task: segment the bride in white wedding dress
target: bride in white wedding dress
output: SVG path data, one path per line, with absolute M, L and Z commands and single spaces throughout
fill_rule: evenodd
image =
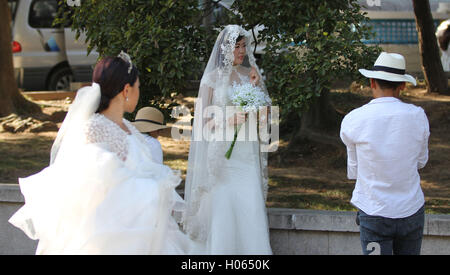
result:
M 229 25 L 222 30 L 218 37 L 202 78 L 195 108 L 193 129 L 189 155 L 185 192 L 187 208 L 183 221 L 185 230 L 191 237 L 205 245 L 207 254 L 272 254 L 270 243 L 265 201 L 267 194 L 267 153 L 262 150 L 263 142 L 258 139 L 251 139 L 249 133 L 256 131 L 257 125 L 255 118 L 254 114 L 244 114 L 237 108 L 230 108 L 230 89 L 234 83 L 241 84 L 250 82 L 257 85 L 267 94 L 264 84 L 252 53 L 246 49 L 251 46 L 251 34 L 239 26 Z M 230 159 L 226 159 L 225 155 L 232 141 L 235 126 L 243 124 Z M 260 127 L 267 127 L 267 113 L 260 116 Z
M 198 247 L 181 231 L 171 212 L 183 211 L 184 202 L 174 190 L 181 180 L 179 175 L 166 166 L 155 162 L 143 136 L 131 123 L 123 118 L 123 112 L 133 112 L 139 99 L 139 83 L 138 72 L 125 53 L 119 57 L 106 57 L 96 65 L 93 77 L 95 83 L 78 91 L 53 145 L 51 155 L 51 164 L 44 170 L 27 178 L 19 179 L 20 187 L 25 199 L 25 205 L 11 217 L 10 223 L 23 230 L 31 239 L 40 240 L 35 254 L 177 254 L 198 253 Z

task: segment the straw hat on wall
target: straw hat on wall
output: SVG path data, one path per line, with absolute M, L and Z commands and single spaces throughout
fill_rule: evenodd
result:
M 131 123 L 142 133 L 146 133 L 151 132 L 158 130 L 170 128 L 171 127 L 164 124 L 164 116 L 162 112 L 156 108 L 152 107 L 143 107 L 136 113 L 135 121 Z

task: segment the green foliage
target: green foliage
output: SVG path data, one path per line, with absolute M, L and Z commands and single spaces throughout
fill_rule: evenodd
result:
M 331 1 L 315 0 L 287 1 L 267 0 L 253 1 L 237 0 L 233 5 L 242 15 L 241 24 L 250 29 L 257 25 L 262 25 L 266 28 L 259 33 L 259 41 L 265 41 L 267 45 L 261 64 L 267 77 L 267 84 L 269 92 L 274 101 L 280 108 L 282 117 L 295 113 L 301 115 L 308 107 L 313 99 L 319 97 L 322 91 L 331 88 L 331 84 L 336 80 L 346 78 L 359 80 L 360 76 L 357 69 L 372 66 L 381 49 L 377 47 L 366 45 L 360 41 L 372 35 L 370 29 L 362 23 L 367 19 L 360 9 L 359 5 L 353 0 L 339 0 Z
M 214 27 L 230 24 L 242 24 L 247 30 L 257 25 L 264 25 L 265 29 L 259 33 L 259 40 L 267 43 L 264 56 L 260 62 L 267 78 L 266 83 L 274 103 L 281 107 L 281 117 L 294 113 L 300 114 L 305 111 L 315 97 L 316 98 L 336 80 L 344 78 L 361 79 L 357 69 L 371 66 L 379 52 L 379 48 L 362 44 L 361 39 L 370 37 L 371 31 L 363 23 L 366 19 L 355 0 L 336 0 L 332 1 L 314 0 L 290 1 L 266 0 L 251 1 L 237 0 L 232 7 L 238 10 L 242 17 L 229 13 L 216 14 L 217 1 L 179 0 L 84 0 L 80 7 L 67 7 L 61 10 L 59 22 L 65 24 L 70 22 L 72 27 L 79 34 L 83 32 L 87 35 L 91 50 L 95 48 L 101 56 L 116 55 L 122 50 L 128 52 L 140 71 L 141 95 L 139 106 L 148 105 L 171 107 L 170 94 L 182 92 L 189 80 L 200 78 L 203 69 L 218 33 Z M 201 25 L 210 19 L 216 23 L 207 27 Z
M 64 24 L 70 23 L 77 36 L 84 32 L 86 34 L 89 45 L 89 51 L 94 49 L 99 52 L 100 56 L 117 56 L 122 49 L 129 54 L 140 72 L 141 92 L 140 102 L 138 107 L 151 105 L 159 107 L 171 107 L 170 102 L 171 95 L 181 92 L 188 80 L 197 79 L 201 76 L 202 60 L 212 46 L 207 43 L 205 28 L 201 27 L 201 19 L 202 15 L 197 0 L 185 0 L 181 1 L 171 0 L 84 0 L 79 7 L 68 7 L 63 0 L 59 2 L 65 7 L 60 10 L 60 15 L 57 21 Z

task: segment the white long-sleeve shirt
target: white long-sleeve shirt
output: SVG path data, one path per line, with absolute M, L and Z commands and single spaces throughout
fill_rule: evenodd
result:
M 427 162 L 428 154 L 429 122 L 423 109 L 414 105 L 404 103 L 395 97 L 382 97 L 374 99 L 367 104 L 350 112 L 342 121 L 340 136 L 347 148 L 348 159 L 347 164 L 348 179 L 356 179 L 356 184 L 352 196 L 351 203 L 358 208 L 370 215 L 392 218 L 401 218 L 411 216 L 424 205 L 424 196 L 420 184 L 418 169 L 423 168 Z

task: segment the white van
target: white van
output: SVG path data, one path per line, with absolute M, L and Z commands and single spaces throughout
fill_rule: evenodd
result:
M 96 62 L 98 57 L 98 53 L 94 51 L 87 56 L 87 46 L 84 42 L 86 37 L 81 36 L 78 43 L 75 39 L 75 32 L 71 31 L 70 28 L 54 27 L 52 25 L 58 11 L 58 0 L 8 0 L 12 15 L 13 59 L 15 74 L 19 88 L 26 90 L 70 90 L 70 82 L 90 82 L 92 75 L 92 69 Z

